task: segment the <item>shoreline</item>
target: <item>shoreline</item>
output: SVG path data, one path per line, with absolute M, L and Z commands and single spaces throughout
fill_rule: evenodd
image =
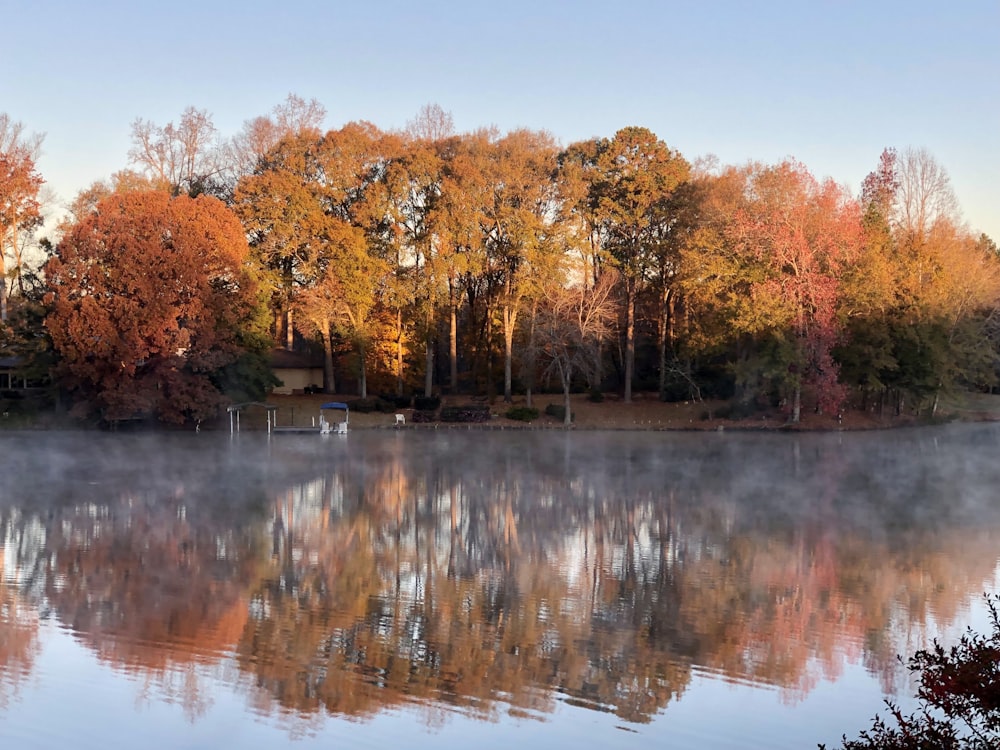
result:
M 413 408 L 403 408 L 394 413 L 350 411 L 349 430 L 382 430 L 551 431 L 744 432 L 779 433 L 880 431 L 911 427 L 932 426 L 956 422 L 968 423 L 1000 421 L 1000 395 L 974 394 L 968 403 L 950 403 L 933 418 L 925 415 L 878 416 L 873 410 L 845 410 L 839 417 L 804 411 L 798 423 L 791 423 L 785 413 L 775 410 L 735 419 L 724 416 L 733 408 L 728 402 L 717 401 L 687 402 L 661 402 L 652 394 L 639 394 L 632 403 L 626 404 L 613 395 L 598 403 L 591 402 L 585 394 L 574 395 L 571 402 L 574 421 L 572 425 L 564 425 L 561 420 L 544 414 L 546 405 L 563 403 L 561 395 L 544 394 L 533 398 L 533 407 L 539 410 L 539 417 L 529 422 L 509 419 L 503 415 L 509 408 L 525 406 L 525 397 L 516 397 L 511 404 L 496 400 L 490 406 L 492 417 L 488 422 L 412 422 Z M 277 406 L 276 426 L 307 428 L 323 403 L 332 400 L 351 402 L 355 396 L 308 395 L 272 396 L 269 402 Z M 470 404 L 471 397 L 445 396 L 441 406 Z M 403 414 L 405 424 L 396 424 L 396 414 Z M 251 422 L 242 429 L 256 429 L 256 425 Z
M 510 404 L 497 401 L 490 405 L 492 417 L 488 422 L 413 422 L 413 408 L 400 409 L 395 413 L 350 411 L 349 430 L 445 431 L 626 432 L 707 432 L 772 433 L 867 432 L 958 423 L 1000 422 L 1000 395 L 971 394 L 965 402 L 948 403 L 935 417 L 924 415 L 879 416 L 873 410 L 847 409 L 838 417 L 807 411 L 798 423 L 791 423 L 785 413 L 775 410 L 735 419 L 724 416 L 733 408 L 728 402 L 716 401 L 691 402 L 662 402 L 647 394 L 641 394 L 629 405 L 612 396 L 601 402 L 592 402 L 584 395 L 575 395 L 572 400 L 574 423 L 566 426 L 557 418 L 543 413 L 548 404 L 561 404 L 562 396 L 544 395 L 533 398 L 533 406 L 539 410 L 539 416 L 530 422 L 510 419 L 503 415 L 509 408 L 526 406 L 524 397 L 517 398 Z M 276 432 L 319 433 L 318 420 L 321 404 L 333 400 L 351 401 L 357 397 L 312 394 L 308 395 L 272 395 L 267 402 L 275 407 L 273 419 Z M 102 429 L 96 425 L 70 421 L 66 416 L 50 414 L 0 420 L 0 431 L 85 431 Z M 123 423 L 115 432 L 154 431 L 176 432 L 195 431 L 194 426 L 146 422 Z M 263 410 L 249 409 L 242 413 L 240 432 L 266 432 L 267 426 Z M 202 432 L 230 432 L 229 419 L 224 416 L 200 426 Z M 470 403 L 470 398 L 449 396 L 442 399 L 442 405 L 462 405 Z M 396 414 L 402 414 L 406 423 L 397 423 Z

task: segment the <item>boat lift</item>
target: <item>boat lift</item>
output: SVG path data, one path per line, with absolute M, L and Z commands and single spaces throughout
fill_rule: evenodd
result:
M 276 405 L 258 402 L 247 402 L 228 406 L 227 410 L 229 414 L 231 435 L 240 431 L 240 414 L 242 410 L 248 407 L 259 407 L 265 409 L 266 413 L 267 427 L 268 435 L 276 428 L 276 412 L 278 407 Z

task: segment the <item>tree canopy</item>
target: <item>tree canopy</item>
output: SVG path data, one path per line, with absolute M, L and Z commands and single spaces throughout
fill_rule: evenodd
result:
M 169 422 L 197 421 L 213 416 L 224 399 L 215 378 L 239 357 L 255 298 L 255 284 L 246 267 L 248 249 L 243 230 L 234 215 L 219 200 L 205 196 L 195 199 L 155 191 L 115 194 L 99 202 L 92 213 L 76 225 L 59 244 L 45 269 L 49 287 L 49 314 L 44 323 L 60 359 L 59 373 L 77 414 L 93 414 L 110 421 L 152 416 Z

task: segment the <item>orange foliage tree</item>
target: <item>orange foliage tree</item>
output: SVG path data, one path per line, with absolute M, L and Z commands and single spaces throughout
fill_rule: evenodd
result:
M 225 399 L 214 378 L 241 355 L 241 337 L 246 320 L 252 319 L 255 285 L 245 266 L 249 248 L 239 222 L 219 200 L 205 196 L 194 199 L 155 191 L 115 194 L 98 203 L 94 211 L 71 229 L 46 265 L 50 311 L 45 322 L 60 360 L 61 382 L 73 398 L 75 414 L 96 414 L 109 421 L 152 416 L 171 422 L 200 421 L 214 415 Z
M 625 340 L 624 365 L 624 400 L 631 403 L 635 364 L 636 332 L 636 306 L 639 295 L 649 278 L 659 276 L 669 288 L 672 281 L 674 262 L 664 257 L 670 254 L 671 226 L 676 220 L 671 200 L 675 191 L 688 180 L 690 168 L 686 160 L 646 128 L 631 126 L 619 130 L 612 139 L 573 145 L 563 157 L 564 171 L 572 182 L 582 177 L 585 187 L 576 186 L 574 196 L 581 203 L 578 207 L 590 230 L 592 242 L 598 241 L 605 259 L 619 272 L 622 290 Z
M 39 193 L 44 181 L 36 169 L 35 162 L 41 142 L 40 136 L 25 135 L 23 124 L 11 120 L 5 113 L 0 113 L 0 282 L 0 321 L 6 321 L 8 302 L 6 256 L 12 255 L 19 282 L 23 264 L 22 253 L 25 237 L 41 224 Z

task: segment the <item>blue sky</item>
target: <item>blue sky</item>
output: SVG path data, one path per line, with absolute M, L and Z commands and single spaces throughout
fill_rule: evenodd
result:
M 832 177 L 855 192 L 885 146 L 926 148 L 948 171 L 969 227 L 1000 238 L 1000 0 L 834 2 L 825 0 L 723 2 L 519 0 L 503 2 L 285 0 L 281 2 L 0 0 L 6 33 L 0 49 L 0 109 L 46 137 L 40 171 L 61 199 L 68 202 L 79 189 L 127 165 L 130 123 L 138 116 L 165 125 L 190 105 L 209 111 L 223 136 L 237 132 L 245 120 L 267 112 L 291 93 L 318 100 L 328 109 L 327 127 L 363 118 L 385 129 L 404 126 L 422 105 L 433 102 L 451 112 L 459 131 L 486 125 L 548 129 L 564 144 L 592 136 L 609 136 L 624 125 L 645 125 L 689 159 L 713 153 L 725 164 L 798 158 L 819 177 Z

